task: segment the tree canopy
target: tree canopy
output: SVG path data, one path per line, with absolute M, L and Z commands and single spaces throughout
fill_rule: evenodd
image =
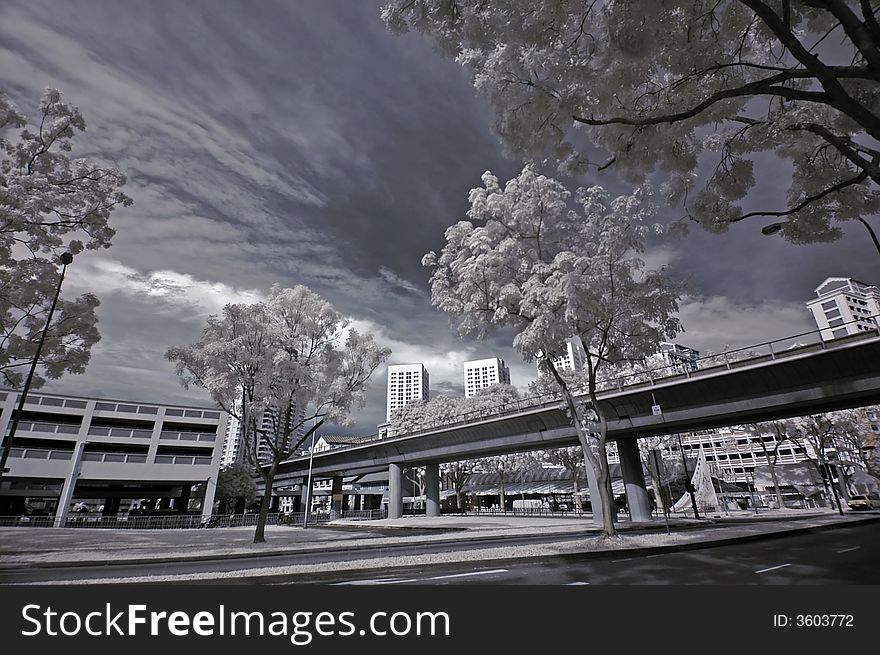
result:
M 110 214 L 119 206 L 129 206 L 133 201 L 119 190 L 125 183 L 125 176 L 116 169 L 88 159 L 71 157 L 74 136 L 85 129 L 85 122 L 78 108 L 64 102 L 56 89 L 47 89 L 41 99 L 39 121 L 34 127 L 0 89 L 0 232 L 0 374 L 7 385 L 17 387 L 22 383 L 25 371 L 33 359 L 59 280 L 59 256 L 66 251 L 76 256 L 84 250 L 109 247 L 115 230 L 109 225 Z M 36 374 L 31 385 L 39 388 L 47 378 L 58 378 L 65 373 L 82 373 L 89 360 L 91 347 L 99 340 L 95 311 L 100 301 L 92 294 L 85 294 L 74 300 L 60 299 L 40 356 L 42 375 Z
M 210 316 L 198 342 L 190 345 L 170 348 L 165 357 L 174 362 L 182 383 L 206 389 L 217 404 L 241 422 L 243 443 L 249 462 L 263 478 L 266 489 L 254 541 L 264 541 L 263 534 L 275 472 L 279 463 L 288 458 L 327 420 L 341 426 L 351 421 L 347 416 L 353 407 L 364 406 L 366 385 L 375 368 L 388 358 L 390 350 L 375 344 L 372 335 L 360 333 L 350 327 L 350 321 L 333 308 L 331 304 L 304 286 L 285 288 L 274 285 L 266 301 L 247 305 L 226 305 L 221 316 Z M 270 453 L 269 462 L 259 461 L 261 447 Z
M 495 129 L 514 155 L 530 158 L 554 157 L 563 170 L 580 173 L 591 167 L 610 168 L 633 184 L 658 171 L 665 177 L 663 192 L 668 200 L 684 204 L 687 216 L 712 231 L 725 231 L 733 223 L 756 216 L 779 218 L 782 235 L 794 243 L 834 240 L 841 235 L 840 221 L 860 220 L 868 227 L 879 252 L 880 245 L 865 218 L 880 209 L 880 117 L 876 109 L 880 91 L 880 29 L 872 3 L 848 1 L 676 0 L 639 1 L 521 0 L 493 3 L 476 0 L 394 0 L 383 7 L 382 16 L 393 31 L 417 30 L 430 35 L 441 51 L 472 71 L 474 87 L 495 111 Z M 755 161 L 766 152 L 790 162 L 790 185 L 780 204 L 746 212 L 741 204 L 756 182 Z
M 559 181 L 540 175 L 532 164 L 503 187 L 491 172 L 483 174 L 483 186 L 470 190 L 468 218 L 447 229 L 445 246 L 439 255 L 429 252 L 422 262 L 434 270 L 430 278 L 433 304 L 449 314 L 461 336 L 483 337 L 499 326 L 513 327 L 513 345 L 527 361 L 537 360 L 554 377 L 575 426 L 586 458 L 600 481 L 607 535 L 614 534 L 605 443 L 607 430 L 603 409 L 596 396 L 596 383 L 608 368 L 623 362 L 639 362 L 657 349 L 660 340 L 674 336 L 681 327 L 674 313 L 683 287 L 663 271 L 646 270 L 642 257 L 653 211 L 644 187 L 631 195 L 612 198 L 602 187 L 579 188 L 570 207 L 571 194 Z M 580 338 L 585 351 L 589 408 L 577 401 L 554 362 L 572 336 Z
M 226 511 L 236 511 L 236 503 L 245 507 L 254 503 L 257 497 L 257 489 L 254 480 L 252 467 L 242 461 L 225 467 L 220 470 L 217 483 L 216 497 L 225 507 Z

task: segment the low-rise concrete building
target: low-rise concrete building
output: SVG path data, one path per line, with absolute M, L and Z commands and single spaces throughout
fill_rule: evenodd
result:
M 86 398 L 44 393 L 29 393 L 6 462 L 7 471 L 0 478 L 0 516 L 19 515 L 31 512 L 55 516 L 55 526 L 63 526 L 71 509 L 100 511 L 103 516 L 112 517 L 135 507 L 152 511 L 183 513 L 187 511 L 193 486 L 203 484 L 202 516 L 211 515 L 228 414 L 212 408 Z M 0 432 L 6 440 L 20 395 L 17 391 L 0 391 Z

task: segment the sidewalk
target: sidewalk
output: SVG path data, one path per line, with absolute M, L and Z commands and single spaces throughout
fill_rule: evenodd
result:
M 652 553 L 697 548 L 739 540 L 767 538 L 775 534 L 820 529 L 880 519 L 880 512 L 847 513 L 842 517 L 835 511 L 791 510 L 767 510 L 758 515 L 739 511 L 698 520 L 681 518 L 670 519 L 669 536 L 662 517 L 646 523 L 618 522 L 621 539 L 602 540 L 590 517 L 555 517 L 471 516 L 411 517 L 373 521 L 341 521 L 305 530 L 299 527 L 267 526 L 265 544 L 252 544 L 254 528 L 183 530 L 117 530 L 32 528 L 0 528 L 0 569 L 112 564 L 136 561 L 164 562 L 215 559 L 243 559 L 240 571 L 143 578 L 139 581 L 231 579 L 258 583 L 282 576 L 302 576 L 303 581 L 320 581 L 322 574 L 348 569 L 381 569 L 478 560 L 504 560 L 606 553 L 624 550 L 632 554 L 646 550 Z M 246 558 L 270 555 L 305 553 L 317 554 L 330 551 L 351 553 L 351 559 L 339 562 L 254 569 L 247 567 Z M 465 544 L 469 541 L 499 540 L 498 546 L 482 543 L 472 549 L 411 556 L 385 557 L 358 557 L 358 553 L 389 545 Z M 511 536 L 558 535 L 560 542 L 532 545 L 506 546 L 499 541 Z

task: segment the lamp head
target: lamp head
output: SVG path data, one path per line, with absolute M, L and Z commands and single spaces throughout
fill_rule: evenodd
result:
M 60 259 L 61 263 L 64 265 L 69 265 L 73 260 L 73 255 L 68 252 L 64 252 L 66 253 L 61 254 Z
M 776 233 L 782 230 L 784 225 L 783 223 L 776 223 L 765 226 L 761 231 L 763 235 L 771 235 Z

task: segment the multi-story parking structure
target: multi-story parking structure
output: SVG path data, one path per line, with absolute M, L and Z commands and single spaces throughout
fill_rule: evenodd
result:
M 209 516 L 212 510 L 227 418 L 226 413 L 210 408 L 86 398 L 43 393 L 29 393 L 27 398 L 0 482 L 0 515 L 19 515 L 31 512 L 54 515 L 56 527 L 64 525 L 69 511 L 75 506 L 100 511 L 107 518 L 135 507 L 165 513 L 187 511 L 193 486 L 203 483 L 202 515 Z M 7 438 L 12 417 L 20 399 L 18 391 L 0 391 L 0 434 Z

